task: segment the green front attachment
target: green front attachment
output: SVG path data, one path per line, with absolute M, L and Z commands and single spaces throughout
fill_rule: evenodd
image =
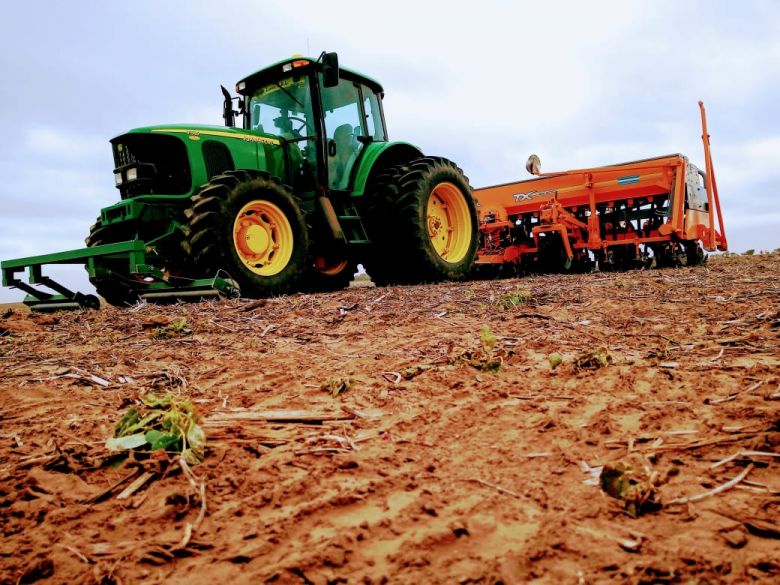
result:
M 240 296 L 240 290 L 235 282 L 231 280 L 227 274 L 221 271 L 212 278 L 196 279 L 190 279 L 179 277 L 167 276 L 161 271 L 153 266 L 140 264 L 136 266 L 135 274 L 143 278 L 143 284 L 138 287 L 138 294 L 140 298 L 149 302 L 158 303 L 174 302 L 180 300 L 189 300 L 193 301 L 219 297 L 225 297 L 234 298 Z
M 42 266 L 49 264 L 84 264 L 91 278 L 100 270 L 96 266 L 96 259 L 125 260 L 128 265 L 127 274 L 132 276 L 132 286 L 141 298 L 154 302 L 222 296 L 236 297 L 240 294 L 238 287 L 228 278 L 217 275 L 211 278 L 193 280 L 169 278 L 156 268 L 146 263 L 147 244 L 139 240 L 115 243 L 51 254 L 24 258 L 0 262 L 3 286 L 14 287 L 28 293 L 23 302 L 34 311 L 50 311 L 72 309 L 96 309 L 100 307 L 98 296 L 72 291 L 42 273 Z M 28 283 L 23 282 L 16 274 L 28 269 Z M 55 292 L 48 292 L 30 285 L 43 286 Z M 128 279 L 128 277 L 114 274 L 108 277 Z

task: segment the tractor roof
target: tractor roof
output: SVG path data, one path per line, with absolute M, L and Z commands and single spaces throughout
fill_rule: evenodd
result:
M 293 70 L 293 69 L 307 67 L 313 65 L 317 67 L 321 65 L 316 58 L 301 56 L 294 56 L 275 63 L 256 72 L 238 81 L 236 91 L 239 93 L 245 93 L 245 87 L 256 87 L 274 79 L 276 79 Z M 340 73 L 346 73 L 348 78 L 356 78 L 380 93 L 384 91 L 379 82 L 367 76 L 349 68 L 339 67 Z

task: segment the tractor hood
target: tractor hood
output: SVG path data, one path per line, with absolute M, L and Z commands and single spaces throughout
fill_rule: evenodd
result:
M 254 133 L 241 129 L 222 126 L 191 124 L 164 124 L 133 129 L 122 135 L 115 137 L 111 142 L 113 143 L 120 138 L 129 134 L 164 134 L 177 136 L 194 141 L 198 141 L 205 137 L 232 138 L 246 142 L 276 145 L 280 145 L 281 141 L 276 137 L 272 135 Z
M 256 168 L 260 165 L 265 165 L 265 150 L 280 148 L 283 142 L 278 136 L 229 127 L 191 124 L 164 124 L 137 128 L 115 137 L 111 141 L 115 162 L 114 175 L 116 187 L 120 190 L 123 199 L 145 195 L 190 195 L 195 187 L 207 181 L 214 175 L 236 168 Z

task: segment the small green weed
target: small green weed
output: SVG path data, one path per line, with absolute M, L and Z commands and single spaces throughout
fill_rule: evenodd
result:
M 334 398 L 353 387 L 355 381 L 351 378 L 347 377 L 333 377 L 327 379 L 322 385 L 322 389 L 329 392 Z
M 611 356 L 606 348 L 601 347 L 594 351 L 586 352 L 577 357 L 574 364 L 577 369 L 594 370 L 609 366 L 613 361 Z
M 494 349 L 497 342 L 497 339 L 488 325 L 484 324 L 480 331 L 480 339 L 482 346 L 486 353 L 492 355 Z
M 511 310 L 521 306 L 525 306 L 531 303 L 533 299 L 532 293 L 524 287 L 517 285 L 513 291 L 500 294 L 495 303 L 496 308 L 501 311 Z
M 623 501 L 625 509 L 630 516 L 635 518 L 643 512 L 652 510 L 658 507 L 656 500 L 656 491 L 651 477 L 644 473 L 636 470 L 626 463 L 618 462 L 614 464 L 608 464 L 604 466 L 599 478 L 601 489 L 610 496 Z
M 420 375 L 426 371 L 430 370 L 437 367 L 431 364 L 417 364 L 403 369 L 399 372 L 402 378 L 406 380 L 410 380 Z
M 660 345 L 655 348 L 649 350 L 647 356 L 649 358 L 656 358 L 662 360 L 669 360 L 675 358 L 679 352 L 679 347 L 675 346 L 668 342 L 666 342 L 662 345 Z
M 453 365 L 460 362 L 465 362 L 471 366 L 484 372 L 496 373 L 502 370 L 503 364 L 503 357 L 508 353 L 502 350 L 496 350 L 497 339 L 488 325 L 483 325 L 480 331 L 480 347 L 473 350 L 462 350 L 449 357 L 449 363 Z
M 184 317 L 180 317 L 175 319 L 165 326 L 155 328 L 152 332 L 150 336 L 153 339 L 166 339 L 187 336 L 193 334 L 193 329 Z
M 148 394 L 140 397 L 141 406 L 129 408 L 116 425 L 114 435 L 106 441 L 107 448 L 113 451 L 136 450 L 156 450 L 160 449 L 180 453 L 189 464 L 196 464 L 203 460 L 206 437 L 200 425 L 200 418 L 193 404 L 188 400 L 170 393 L 163 395 Z
M 485 356 L 478 358 L 478 366 L 482 371 L 491 372 L 499 372 L 502 368 L 503 362 L 503 358 L 495 355 L 495 347 L 498 340 L 488 325 L 484 324 L 480 331 L 480 340 L 482 347 L 482 352 Z

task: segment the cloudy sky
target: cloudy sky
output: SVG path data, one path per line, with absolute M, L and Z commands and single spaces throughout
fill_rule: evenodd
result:
M 396 0 L 391 3 L 359 2 L 137 1 L 131 2 L 22 2 L 5 4 L 0 25 L 0 128 L 0 260 L 79 247 L 99 210 L 119 199 L 113 184 L 110 138 L 134 126 L 171 122 L 222 123 L 219 83 L 230 87 L 245 75 L 295 53 L 317 55 L 323 50 L 338 51 L 341 63 L 377 78 L 386 89 L 385 108 L 391 139 L 412 141 L 428 153 L 450 157 L 465 169 L 475 187 L 525 178 L 524 161 L 532 151 L 541 156 L 543 170 L 563 170 L 681 152 L 703 166 L 697 100 L 704 100 L 708 112 L 714 159 L 730 246 L 735 251 L 780 248 L 780 113 L 780 3 L 771 1 L 623 1 L 519 2 L 482 0 L 455 7 L 455 3 Z M 79 266 L 51 271 L 75 287 L 87 283 Z M 0 302 L 22 298 L 21 291 L 2 289 Z

